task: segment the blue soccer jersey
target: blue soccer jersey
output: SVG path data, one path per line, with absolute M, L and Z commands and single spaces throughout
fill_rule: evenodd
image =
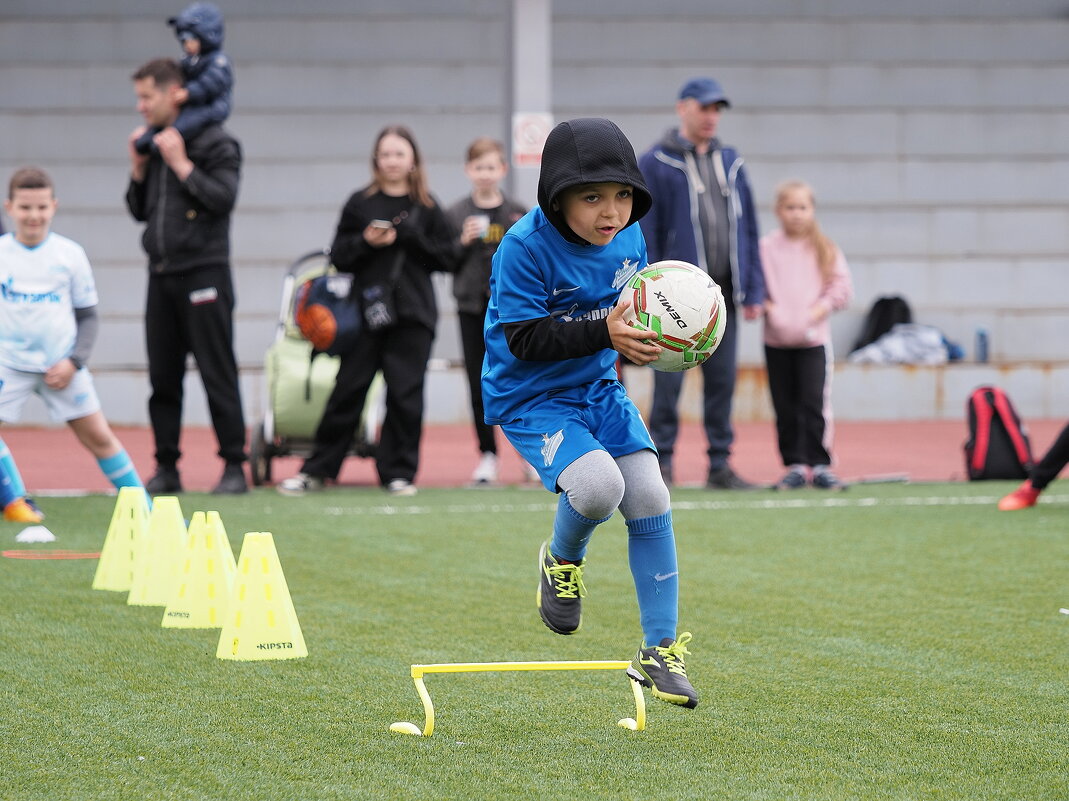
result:
M 616 379 L 617 352 L 609 349 L 578 358 L 550 361 L 524 361 L 513 356 L 506 341 L 503 325 L 552 316 L 558 325 L 567 325 L 573 321 L 607 318 L 628 279 L 647 264 L 646 246 L 639 225 L 630 225 L 618 233 L 609 244 L 603 246 L 571 244 L 556 230 L 539 207 L 533 208 L 505 234 L 493 259 L 489 303 L 485 325 L 486 354 L 482 374 L 484 406 L 487 424 L 507 424 L 553 391 L 575 387 L 600 379 Z

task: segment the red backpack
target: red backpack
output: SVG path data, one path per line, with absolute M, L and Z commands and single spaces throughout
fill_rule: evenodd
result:
M 1033 464 L 1030 441 L 1025 427 L 1005 392 L 995 386 L 981 386 L 972 392 L 967 402 L 968 438 L 964 447 L 967 474 L 970 480 L 1003 479 L 1027 479 Z

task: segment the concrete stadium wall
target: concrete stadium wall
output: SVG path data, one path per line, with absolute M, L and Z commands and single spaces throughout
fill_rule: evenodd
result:
M 1009 386 L 1025 415 L 1063 416 L 1068 369 L 1062 334 L 1069 300 L 1069 69 L 1064 46 L 1069 30 L 1066 5 L 1045 0 L 881 4 L 871 0 L 804 0 L 789 7 L 772 0 L 681 0 L 653 7 L 643 0 L 590 0 L 553 7 L 550 98 L 556 119 L 599 114 L 617 120 L 641 151 L 674 122 L 674 95 L 685 78 L 704 73 L 721 78 L 734 103 L 721 122 L 722 139 L 741 148 L 758 198 L 764 231 L 775 225 L 769 204 L 778 181 L 800 176 L 816 186 L 822 225 L 846 252 L 855 278 L 856 302 L 834 322 L 836 353 L 846 355 L 870 303 L 881 294 L 901 293 L 911 300 L 917 321 L 936 325 L 970 352 L 976 327 L 990 329 L 992 363 L 923 370 L 840 367 L 834 403 L 840 419 L 959 416 L 966 389 L 990 376 Z M 368 149 L 377 130 L 391 121 L 411 125 L 421 143 L 435 194 L 447 204 L 467 191 L 461 167 L 464 147 L 476 135 L 509 136 L 509 4 L 487 0 L 361 0 L 309 0 L 296 11 L 278 0 L 221 2 L 228 21 L 226 48 L 236 64 L 235 112 L 228 126 L 243 140 L 247 160 L 233 234 L 238 297 L 237 344 L 249 421 L 257 420 L 269 402 L 262 387 L 262 359 L 275 334 L 284 270 L 297 255 L 328 245 L 342 202 L 367 179 Z M 184 3 L 117 0 L 8 0 L 0 14 L 0 175 L 32 162 L 53 172 L 62 204 L 55 229 L 85 244 L 97 273 L 104 322 L 92 364 L 107 413 L 115 422 L 144 423 L 147 385 L 141 328 L 145 274 L 137 227 L 125 212 L 126 136 L 138 123 L 128 75 L 147 58 L 179 53 L 165 20 Z M 767 417 L 758 326 L 746 325 L 742 339 L 743 373 L 739 415 Z M 428 421 L 464 420 L 468 417 L 466 390 L 458 369 L 434 369 L 428 388 Z M 442 314 L 434 357 L 444 366 L 460 358 L 448 279 L 439 282 Z M 190 423 L 208 419 L 196 375 L 189 381 Z M 27 422 L 44 420 L 43 408 L 28 408 Z

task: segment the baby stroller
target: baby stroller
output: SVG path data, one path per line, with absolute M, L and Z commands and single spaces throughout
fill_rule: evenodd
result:
M 272 480 L 271 462 L 275 457 L 286 456 L 308 457 L 313 450 L 315 432 L 334 384 L 340 358 L 321 353 L 312 359 L 312 344 L 303 338 L 294 321 L 294 304 L 296 291 L 305 281 L 332 270 L 329 251 L 318 250 L 303 255 L 290 265 L 284 278 L 280 312 L 275 338 L 265 354 L 265 370 L 267 407 L 262 421 L 252 431 L 250 447 L 251 478 L 258 487 Z M 369 389 L 358 428 L 350 447 L 350 455 L 368 458 L 374 456 L 384 411 L 385 387 L 381 374 L 377 374 Z

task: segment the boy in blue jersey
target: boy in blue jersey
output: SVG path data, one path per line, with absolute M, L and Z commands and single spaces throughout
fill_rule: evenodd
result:
M 618 353 L 641 365 L 654 361 L 661 349 L 625 322 L 618 299 L 625 282 L 647 263 L 645 242 L 637 222 L 653 204 L 629 141 L 611 120 L 587 118 L 561 123 L 549 134 L 543 151 L 537 205 L 505 234 L 494 257 L 485 330 L 486 352 L 482 378 L 486 423 L 496 425 L 539 474 L 546 489 L 560 494 L 552 538 L 540 547 L 537 601 L 541 620 L 554 632 L 567 635 L 580 629 L 586 547 L 595 529 L 619 508 L 627 523 L 629 562 L 636 589 L 644 640 L 627 673 L 663 700 L 693 709 L 698 701 L 683 664 L 691 634 L 676 634 L 678 574 L 668 488 L 662 480 L 652 439 L 616 374 Z
M 53 419 L 66 421 L 81 443 L 95 456 L 102 471 L 115 487 L 142 486 L 130 458 L 105 419 L 86 364 L 97 332 L 97 295 L 90 265 L 84 250 L 76 243 L 49 230 L 57 206 L 50 177 L 42 170 L 30 167 L 17 170 L 11 178 L 5 209 L 15 226 L 13 231 L 0 237 L 0 422 L 16 422 L 27 399 L 34 393 L 42 398 Z M 0 500 L 6 521 L 41 522 L 40 511 L 25 498 L 25 489 L 7 445 L 0 439 Z

